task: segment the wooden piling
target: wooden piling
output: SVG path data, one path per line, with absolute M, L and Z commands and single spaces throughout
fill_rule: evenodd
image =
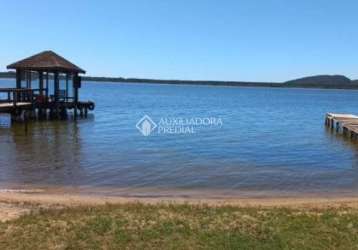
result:
M 338 133 L 342 132 L 342 135 L 349 138 L 355 141 L 358 137 L 358 116 L 350 114 L 341 114 L 327 113 L 325 119 L 325 125 L 333 131 L 335 131 L 338 135 Z

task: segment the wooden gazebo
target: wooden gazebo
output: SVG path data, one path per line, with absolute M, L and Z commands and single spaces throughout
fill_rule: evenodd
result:
M 77 117 L 77 110 L 81 110 L 81 115 L 87 115 L 87 110 L 94 108 L 94 102 L 80 102 L 78 90 L 81 88 L 81 79 L 80 74 L 86 74 L 84 70 L 57 54 L 52 51 L 45 51 L 14 63 L 7 66 L 7 69 L 16 69 L 16 87 L 13 91 L 12 96 L 8 91 L 8 99 L 13 98 L 12 102 L 15 109 L 16 102 L 24 103 L 24 92 L 28 93 L 26 96 L 26 101 L 31 103 L 32 109 L 37 110 L 40 117 L 49 110 L 51 115 L 62 116 L 67 115 L 67 109 L 74 109 L 74 116 Z M 38 88 L 32 88 L 34 78 L 38 78 Z M 61 87 L 60 80 L 65 80 L 65 86 Z M 72 81 L 72 89 L 69 88 Z M 51 86 L 49 82 L 54 82 Z M 29 99 L 29 93 L 31 93 L 31 97 Z M 49 92 L 52 88 L 52 93 Z

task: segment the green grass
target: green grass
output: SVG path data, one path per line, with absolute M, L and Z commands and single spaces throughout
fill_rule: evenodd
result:
M 4 223 L 0 223 L 0 249 L 301 249 L 358 249 L 358 210 L 345 208 L 320 210 L 309 209 L 301 210 L 277 208 L 264 209 L 260 208 L 214 207 L 187 205 L 155 205 L 129 204 L 127 205 L 109 205 L 101 207 L 90 207 L 44 210 Z

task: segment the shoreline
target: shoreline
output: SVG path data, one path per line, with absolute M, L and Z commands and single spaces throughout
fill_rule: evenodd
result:
M 0 202 L 0 234 L 3 248 L 10 249 L 37 248 L 50 249 L 59 248 L 78 249 L 100 248 L 116 249 L 128 248 L 133 249 L 157 249 L 161 244 L 171 249 L 195 249 L 200 248 L 221 249 L 228 245 L 231 250 L 246 246 L 251 249 L 275 249 L 279 248 L 298 249 L 314 248 L 319 249 L 349 249 L 353 246 L 357 246 L 357 241 L 358 199 L 354 198 L 297 200 L 287 199 L 276 200 L 277 204 L 272 204 L 273 200 L 243 202 L 217 203 L 213 200 L 209 203 L 202 201 L 166 201 L 162 199 L 152 200 L 121 198 L 112 198 L 108 200 L 97 197 L 89 197 L 70 195 L 46 195 L 20 193 L 6 198 L 8 202 Z
M 220 206 L 258 207 L 283 207 L 306 208 L 321 208 L 343 206 L 341 205 L 358 208 L 358 197 L 352 196 L 344 196 L 340 197 L 336 196 L 328 197 L 320 196 L 308 197 L 264 197 L 260 198 L 234 197 L 211 198 L 187 197 L 171 197 L 169 196 L 155 197 L 119 196 L 94 195 L 82 194 L 73 194 L 67 193 L 59 194 L 47 193 L 19 192 L 0 193 L 0 202 L 11 203 L 23 203 L 49 205 L 78 206 L 91 206 L 111 204 L 144 203 L 142 204 L 184 204 L 197 205 Z
M 108 186 L 70 185 L 31 184 L 9 183 L 4 183 L 0 184 L 0 197 L 10 194 L 14 195 L 18 194 L 35 195 L 48 195 L 59 196 L 68 195 L 78 197 L 97 197 L 114 199 L 119 198 L 138 199 L 143 200 L 147 199 L 160 200 L 198 200 L 219 201 L 252 200 L 261 200 L 302 199 L 327 199 L 358 198 L 358 193 L 353 189 L 333 189 L 329 190 L 325 189 L 300 189 L 296 190 L 288 189 L 283 190 L 271 189 L 262 190 L 250 189 L 212 188 L 203 188 L 145 187 L 134 187 L 128 186 L 124 187 Z
M 146 79 L 128 78 L 119 79 L 115 78 L 103 79 L 98 79 L 99 77 L 93 77 L 89 76 L 83 78 L 83 81 L 92 83 L 96 83 L 101 84 L 101 83 L 124 84 L 149 84 L 160 85 L 193 86 L 202 86 L 225 87 L 234 87 L 257 88 L 267 88 L 290 89 L 308 89 L 331 90 L 358 90 L 358 85 L 354 82 L 344 86 L 340 85 L 335 85 L 331 86 L 315 84 L 303 85 L 289 85 L 285 82 L 261 82 L 221 81 L 216 81 L 210 80 L 206 81 L 198 80 L 176 80 Z M 8 77 L 1 77 L 0 75 L 0 80 L 13 80 L 16 78 Z
M 247 198 L 243 197 L 219 198 L 209 198 L 160 197 L 141 197 L 92 195 L 78 194 L 70 194 L 66 193 L 62 194 L 38 193 L 12 193 L 0 193 L 0 202 L 11 203 L 25 203 L 49 205 L 54 205 L 75 206 L 82 205 L 89 206 L 93 205 L 120 204 L 132 203 L 155 204 L 163 203 L 174 204 L 208 205 L 209 206 L 244 206 L 242 207 L 251 206 L 270 207 L 321 208 L 344 205 L 358 208 L 358 197 L 352 197 L 348 196 L 342 197 L 287 197 Z
M 159 196 L 155 197 L 143 196 L 128 196 L 96 194 L 92 194 L 46 191 L 39 189 L 30 189 L 4 190 L 0 190 L 0 222 L 16 219 L 24 215 L 44 209 L 57 209 L 81 207 L 99 207 L 109 205 L 141 204 L 146 205 L 187 205 L 211 207 L 228 207 L 253 208 L 272 209 L 279 208 L 303 210 L 320 209 L 318 210 L 347 208 L 358 209 L 358 196 L 325 196 L 321 195 L 301 196 L 295 196 L 248 197 L 240 196 L 212 197 L 204 197 L 195 196 L 191 197 L 169 196 Z

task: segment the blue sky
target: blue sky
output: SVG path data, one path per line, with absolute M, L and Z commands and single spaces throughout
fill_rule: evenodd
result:
M 343 74 L 358 80 L 358 1 L 354 0 L 331 1 L 327 0 L 302 0 L 298 1 L 276 0 L 213 1 L 209 0 L 159 0 L 67 1 L 6 1 L 0 0 L 0 71 L 4 71 L 7 64 L 41 51 L 51 49 L 86 69 L 89 75 L 173 79 L 197 79 L 259 81 L 282 81 L 307 75 L 322 74 Z

